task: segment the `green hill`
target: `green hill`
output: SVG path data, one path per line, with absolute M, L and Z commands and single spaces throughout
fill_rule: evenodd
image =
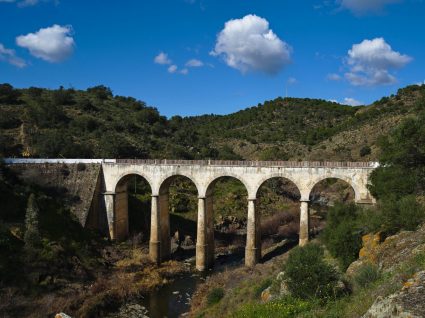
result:
M 397 95 L 383 98 L 369 106 L 361 107 L 350 107 L 327 101 L 314 99 L 280 98 L 224 116 L 212 115 L 185 117 L 175 116 L 169 119 L 159 114 L 158 110 L 130 97 L 114 96 L 109 88 L 102 86 L 90 88 L 85 91 L 61 88 L 52 90 L 38 88 L 16 89 L 5 83 L 0 88 L 0 156 L 135 158 L 219 159 L 284 160 L 372 160 L 378 158 L 376 143 L 380 135 L 385 134 L 401 120 L 413 112 L 416 104 L 424 102 L 425 86 L 410 86 L 400 90 Z

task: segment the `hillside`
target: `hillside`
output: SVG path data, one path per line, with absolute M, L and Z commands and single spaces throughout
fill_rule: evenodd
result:
M 425 86 L 410 86 L 400 90 L 397 95 L 383 98 L 369 106 L 361 107 L 350 107 L 327 101 L 311 99 L 280 98 L 225 116 L 209 115 L 182 118 L 178 115 L 168 119 L 160 115 L 158 110 L 130 97 L 114 96 L 109 88 L 102 86 L 90 88 L 85 91 L 70 89 L 49 90 L 40 88 L 16 89 L 6 83 L 0 86 L 0 156 L 63 157 L 168 158 L 200 159 L 205 158 L 265 160 L 374 160 L 378 156 L 376 143 L 380 135 L 384 135 L 401 120 L 413 112 L 416 104 L 424 100 Z

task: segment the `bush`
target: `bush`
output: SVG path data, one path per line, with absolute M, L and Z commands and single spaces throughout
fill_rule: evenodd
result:
M 360 156 L 363 157 L 367 155 L 371 154 L 371 148 L 368 146 L 363 146 L 360 150 Z
M 0 104 L 15 104 L 19 103 L 19 98 L 21 94 L 18 90 L 14 89 L 12 85 L 6 83 L 4 84 L 0 84 Z
M 366 264 L 361 267 L 360 267 L 358 271 L 354 277 L 354 281 L 356 285 L 363 288 L 366 287 L 372 283 L 379 279 L 380 275 L 378 267 L 372 264 Z
M 357 206 L 353 204 L 343 205 L 345 204 L 337 204 L 330 208 L 327 215 L 327 225 L 321 237 L 327 248 L 333 257 L 337 258 L 342 269 L 345 270 L 353 261 L 357 259 L 359 251 L 361 247 L 361 238 L 364 228 L 359 219 L 361 212 Z
M 224 290 L 221 288 L 213 288 L 209 293 L 207 297 L 207 301 L 208 305 L 212 305 L 218 303 L 224 296 Z
M 77 171 L 85 171 L 86 169 L 86 165 L 85 163 L 81 163 L 81 162 L 77 164 Z
M 386 234 L 390 235 L 395 233 L 400 230 L 408 230 L 412 231 L 416 229 L 418 225 L 424 221 L 425 217 L 425 213 L 424 209 L 416 200 L 415 195 L 409 195 L 397 200 L 395 197 L 383 199 L 381 206 L 383 219 L 383 230 Z
M 324 254 L 323 248 L 316 244 L 308 244 L 307 246 L 294 248 L 290 253 L 284 269 L 284 279 L 289 290 L 293 296 L 303 299 L 311 299 L 316 297 L 322 299 L 327 299 L 335 296 L 335 289 L 338 281 L 338 277 L 337 273 L 333 267 L 325 262 L 323 258 Z

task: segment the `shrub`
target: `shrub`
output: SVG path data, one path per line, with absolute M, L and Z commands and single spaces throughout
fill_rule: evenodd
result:
M 384 221 L 383 226 L 383 231 L 387 234 L 393 234 L 400 230 L 415 230 L 419 224 L 423 222 L 425 218 L 425 212 L 423 208 L 416 200 L 415 195 L 409 195 L 402 198 L 398 200 L 394 197 L 383 200 L 381 205 L 382 213 Z
M 322 299 L 327 299 L 335 295 L 335 288 L 338 281 L 338 277 L 337 273 L 333 267 L 325 262 L 323 258 L 324 254 L 323 248 L 316 244 L 308 244 L 307 246 L 294 248 L 290 253 L 284 269 L 284 279 L 291 294 L 296 297 L 303 299 L 311 299 L 316 297 Z
M 213 288 L 209 293 L 207 297 L 207 301 L 208 305 L 212 305 L 218 303 L 224 296 L 224 290 L 221 288 Z
M 371 148 L 368 146 L 363 146 L 360 150 L 360 156 L 363 157 L 367 155 L 371 154 Z
M 322 235 L 322 239 L 332 256 L 338 259 L 343 270 L 344 270 L 348 267 L 350 263 L 357 259 L 358 254 L 361 247 L 361 241 L 362 231 L 356 220 L 358 216 L 358 208 L 353 204 L 343 205 L 345 204 L 338 204 L 328 210 L 327 221 L 327 225 Z
M 81 163 L 81 162 L 77 164 L 77 171 L 85 171 L 86 169 L 86 165 L 85 163 Z
M 354 277 L 354 281 L 356 285 L 363 288 L 366 287 L 372 283 L 379 279 L 380 275 L 379 270 L 377 266 L 372 264 L 366 264 L 361 267 L 360 267 L 358 271 Z

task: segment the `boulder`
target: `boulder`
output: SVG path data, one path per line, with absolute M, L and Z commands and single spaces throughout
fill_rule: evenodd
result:
M 192 246 L 195 244 L 191 236 L 187 235 L 186 235 L 183 242 L 182 241 L 182 246 L 187 246 L 185 247 Z

